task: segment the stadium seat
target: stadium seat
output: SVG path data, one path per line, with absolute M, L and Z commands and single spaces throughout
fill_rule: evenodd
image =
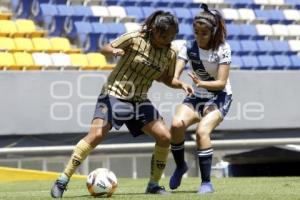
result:
M 269 1 L 267 0 L 254 0 L 254 3 L 258 5 L 264 6 L 269 4 Z
M 0 9 L 0 20 L 10 20 L 12 16 L 12 14 L 7 12 L 2 12 Z
M 126 22 L 125 24 L 124 22 L 125 29 L 126 27 L 126 32 L 131 32 L 136 31 L 141 29 L 141 25 L 139 23 L 131 22 Z
M 17 37 L 22 37 L 23 35 L 22 33 L 18 32 L 18 30 L 14 22 L 15 21 L 7 20 L 0 20 L 0 36 Z
M 255 25 L 251 24 L 242 24 L 238 27 L 240 28 L 239 37 L 241 39 L 262 39 L 263 37 L 258 35 L 257 30 Z
M 289 68 L 292 64 L 289 58 L 289 56 L 283 55 L 274 55 L 273 57 L 276 63 L 274 67 L 271 69 L 275 69 L 278 70 L 285 69 Z
M 288 29 L 289 36 L 298 37 L 300 36 L 300 25 L 294 24 L 290 24 L 292 25 L 287 25 L 287 29 Z
M 240 43 L 238 40 L 227 40 L 227 41 L 231 48 L 231 51 L 233 55 L 237 55 L 241 54 L 242 50 Z
M 78 49 L 72 48 L 70 43 L 68 39 L 67 38 L 59 37 L 52 37 L 54 38 L 50 38 L 50 40 L 52 47 L 53 50 L 67 53 L 77 53 L 81 52 L 81 49 Z
M 92 9 L 93 16 L 96 16 L 100 18 L 101 22 L 114 21 L 115 21 L 115 18 L 110 16 L 110 14 L 108 8 L 106 6 L 102 6 L 94 5 L 96 6 L 91 6 L 91 11 Z
M 151 12 L 152 14 L 155 10 L 155 8 L 153 7 L 142 7 L 142 10 L 144 14 L 145 18 L 146 18 L 151 15 Z
M 285 16 L 285 20 L 295 21 L 299 21 L 300 19 L 300 12 L 298 10 L 294 9 L 284 9 L 283 12 L 284 18 Z
M 72 66 L 78 67 L 83 70 L 95 70 L 98 68 L 94 66 L 90 66 L 89 63 L 87 56 L 85 54 L 77 53 L 71 53 L 73 54 L 69 54 L 71 60 Z
M 222 12 L 226 22 L 236 21 L 240 19 L 240 18 L 239 14 L 237 10 L 232 8 L 225 8 L 221 9 Z
M 286 41 L 274 40 L 272 41 L 274 48 L 274 52 L 278 54 L 287 54 L 289 55 L 295 53 L 293 52 L 292 52 L 289 46 L 289 43 Z
M 10 70 L 20 70 L 23 68 L 16 66 L 14 58 L 12 53 L 4 52 L 0 52 L 0 69 L 3 70 L 5 69 Z
M 292 55 L 291 57 L 290 55 L 290 58 L 292 65 L 288 68 L 293 70 L 296 69 L 300 69 L 300 56 L 296 55 Z
M 125 8 L 127 16 L 130 16 L 135 18 L 137 22 L 142 22 L 145 18 L 144 14 L 141 8 L 140 7 L 132 6 L 129 6 L 125 7 Z
M 108 42 L 108 37 L 106 37 L 107 32 L 108 34 L 109 29 L 106 23 L 97 23 L 93 22 L 95 23 L 91 23 L 92 29 L 93 30 L 89 35 L 86 45 L 85 50 L 90 51 L 96 51 L 100 48 L 99 47 L 103 45 L 103 44 Z
M 92 26 L 90 22 L 75 22 L 75 27 L 77 35 L 79 45 L 83 48 L 88 38 L 88 34 L 92 32 L 93 31 Z
M 11 0 L 12 4 L 12 8 L 14 13 L 15 13 L 16 18 L 29 18 L 31 13 L 31 5 L 33 0 Z
M 180 23 L 179 26 L 179 31 L 177 35 L 177 39 L 191 39 L 193 36 L 193 32 L 192 28 L 190 24 L 182 23 Z
M 48 38 L 32 38 L 32 42 L 35 50 L 37 51 L 44 52 L 54 52 L 57 51 L 53 49 L 50 41 Z
M 193 17 L 191 11 L 190 13 L 189 9 L 185 8 L 173 8 L 173 10 L 176 17 L 177 15 L 177 17 L 179 21 L 180 22 L 191 23 L 193 21 Z
M 135 21 L 134 15 L 133 17 L 129 16 L 128 17 L 124 8 L 120 6 L 108 6 L 107 8 L 111 17 L 115 17 L 117 21 L 116 22 L 124 21 L 125 22 L 131 21 L 131 22 Z
M 109 41 L 110 41 L 114 39 L 122 34 L 124 34 L 126 31 L 125 25 L 122 23 L 108 23 L 106 24 L 107 28 L 108 32 L 107 30 L 106 36 L 108 40 Z
M 289 36 L 289 32 L 287 26 L 282 24 L 272 24 L 274 25 L 270 25 L 272 26 L 273 34 L 274 36 L 283 37 Z
M 258 40 L 256 41 L 258 49 L 258 54 L 273 54 L 274 48 L 272 41 L 266 40 Z
M 50 55 L 46 53 L 36 52 L 37 53 L 33 53 L 32 56 L 35 64 L 41 66 L 45 68 L 45 69 L 48 68 L 52 67 L 53 65 L 51 58 L 51 56 Z
M 230 66 L 232 67 L 230 68 L 239 68 L 243 66 L 244 65 L 242 60 L 240 56 L 237 56 L 233 55 L 231 61 L 232 61 Z
M 244 56 L 240 57 L 242 58 L 242 66 L 240 66 L 240 69 L 247 69 L 245 70 L 253 69 L 257 69 L 260 65 L 260 64 L 256 56 L 252 55 L 246 55 L 248 56 Z
M 44 22 L 43 21 L 43 14 L 41 8 L 41 4 L 47 4 L 52 0 L 33 0 L 31 7 L 31 13 L 35 22 L 40 23 Z
M 0 37 L 0 51 L 15 51 L 16 49 L 15 44 L 13 38 L 4 37 Z
M 45 31 L 41 30 L 37 30 L 35 25 L 33 21 L 32 20 L 24 19 L 18 19 L 15 21 L 16 27 L 17 25 L 18 32 L 22 33 L 24 36 L 31 37 L 43 37 L 45 35 Z
M 256 19 L 255 13 L 254 13 L 253 9 L 245 8 L 240 8 L 242 9 L 238 9 L 238 12 L 241 20 L 252 21 Z
M 256 27 L 258 35 L 263 36 L 271 36 L 273 35 L 273 31 L 271 26 L 266 24 L 257 24 Z
M 113 64 L 108 64 L 106 60 L 105 56 L 99 53 L 88 53 L 87 56 L 89 63 L 90 66 L 92 67 L 96 67 L 101 70 L 109 70 L 113 69 L 115 65 Z
M 41 4 L 40 7 L 41 11 L 41 15 L 43 19 L 44 28 L 46 28 L 50 33 L 54 31 L 55 27 L 55 25 L 54 16 L 58 15 L 58 11 L 55 5 L 49 4 Z
M 258 48 L 255 41 L 251 40 L 241 40 L 240 42 L 241 46 L 241 50 L 243 54 L 256 54 L 258 50 Z
M 228 39 L 235 39 L 240 38 L 238 37 L 242 34 L 241 33 L 240 25 L 236 24 L 227 24 L 226 27 L 227 27 Z
M 266 69 L 271 68 L 271 69 L 275 67 L 276 65 L 275 61 L 273 57 L 274 56 L 268 55 L 260 55 L 256 58 L 258 58 L 259 62 L 260 63 L 258 68 L 256 69 Z
M 35 51 L 34 48 L 32 41 L 30 38 L 15 38 L 14 41 L 16 48 L 17 51 L 22 51 L 31 52 Z
M 16 66 L 23 67 L 25 67 L 22 69 L 31 70 L 40 70 L 42 67 L 40 65 L 36 65 L 34 62 L 31 54 L 26 52 L 16 52 L 12 55 L 14 55 L 14 59 L 15 59 Z
M 289 46 L 291 51 L 300 52 L 300 40 L 292 40 L 288 41 Z
M 50 55 L 53 63 L 53 66 L 56 67 L 63 69 L 63 68 L 66 69 L 78 69 L 78 67 L 76 67 L 72 66 L 71 60 L 68 54 L 62 53 L 54 53 Z

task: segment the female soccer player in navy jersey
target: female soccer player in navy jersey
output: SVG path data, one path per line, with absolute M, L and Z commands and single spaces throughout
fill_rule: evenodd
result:
M 165 167 L 168 155 L 171 135 L 161 116 L 147 97 L 147 93 L 154 80 L 160 81 L 169 86 L 175 88 L 181 88 L 188 92 L 193 92 L 192 87 L 180 81 L 174 77 L 177 52 L 171 44 L 178 31 L 178 23 L 176 18 L 168 12 L 160 11 L 156 11 L 146 19 L 140 31 L 126 33 L 102 48 L 101 52 L 108 55 L 121 56 L 116 66 L 109 76 L 98 99 L 90 131 L 85 137 L 78 142 L 68 163 L 63 172 L 55 182 L 51 190 L 51 196 L 55 198 L 61 198 L 71 177 L 82 162 L 97 145 L 102 141 L 112 127 L 119 129 L 124 123 L 134 137 L 145 133 L 153 136 L 156 142 L 152 158 L 150 179 L 146 189 L 146 193 L 155 194 L 167 194 L 164 188 L 158 184 Z
M 201 177 L 201 183 L 197 193 L 202 194 L 215 192 L 210 179 L 213 151 L 210 136 L 212 132 L 220 123 L 228 112 L 232 99 L 232 95 L 230 83 L 228 78 L 231 60 L 231 53 L 230 46 L 225 42 L 226 34 L 225 22 L 220 13 L 216 10 L 209 10 L 206 4 L 202 4 L 203 11 L 194 18 L 193 25 L 195 40 L 187 42 L 179 52 L 176 69 L 175 76 L 179 77 L 182 72 L 185 64 L 189 61 L 193 70 L 189 74 L 193 81 L 194 95 L 186 97 L 181 105 L 178 106 L 172 122 L 171 131 L 171 150 L 176 164 L 176 168 L 170 179 L 169 185 L 171 189 L 175 189 L 180 186 L 183 174 L 189 169 L 184 159 L 184 134 L 186 129 L 193 124 L 197 123 L 196 133 L 197 155 L 199 162 Z

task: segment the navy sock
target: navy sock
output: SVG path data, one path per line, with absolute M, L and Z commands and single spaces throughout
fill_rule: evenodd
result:
M 171 144 L 171 151 L 173 155 L 175 162 L 178 168 L 179 167 L 180 167 L 184 165 L 184 141 L 178 144 Z
M 203 149 L 198 149 L 197 152 L 199 163 L 200 170 L 202 182 L 210 182 L 211 168 L 212 164 L 213 148 L 209 147 L 211 148 Z

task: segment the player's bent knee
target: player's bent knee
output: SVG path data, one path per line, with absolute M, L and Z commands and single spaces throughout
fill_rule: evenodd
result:
M 181 129 L 185 128 L 183 120 L 179 118 L 177 120 L 176 118 L 172 120 L 172 125 L 171 125 L 173 129 Z

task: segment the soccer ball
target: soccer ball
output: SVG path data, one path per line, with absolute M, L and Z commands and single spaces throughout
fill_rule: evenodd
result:
M 113 172 L 108 169 L 104 168 L 98 168 L 89 173 L 86 184 L 87 184 L 87 188 L 90 193 L 92 196 L 96 196 L 107 195 L 107 197 L 110 197 L 115 191 L 117 187 L 117 180 L 116 176 Z

